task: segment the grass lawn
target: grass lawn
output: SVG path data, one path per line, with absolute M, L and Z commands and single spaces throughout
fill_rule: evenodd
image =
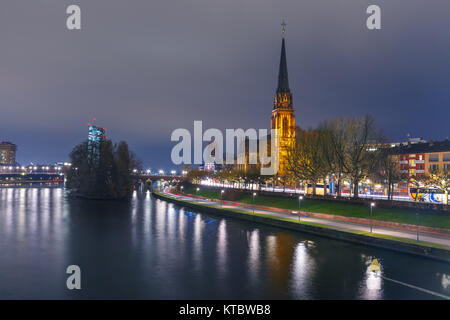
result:
M 344 216 L 364 218 L 370 218 L 370 208 L 356 204 L 341 203 L 336 201 L 305 199 L 301 201 L 301 211 L 339 215 Z M 380 208 L 374 208 L 373 213 L 373 219 L 387 221 L 411 224 L 416 224 L 416 211 L 409 209 L 400 209 L 394 208 L 390 209 Z M 295 210 L 299 210 L 299 204 L 297 199 L 293 199 L 258 195 L 256 195 L 254 204 L 264 206 Z M 434 212 L 427 212 L 421 211 L 419 215 L 419 225 L 444 228 L 450 228 L 450 214 L 441 214 Z M 216 199 L 220 199 L 220 190 L 211 190 L 202 188 L 197 192 L 195 187 L 184 190 L 185 193 Z M 245 194 L 238 202 L 249 204 L 253 204 L 252 194 Z

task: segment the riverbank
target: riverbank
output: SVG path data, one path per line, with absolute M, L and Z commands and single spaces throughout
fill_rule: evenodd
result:
M 300 210 L 312 214 L 321 214 L 332 215 L 346 219 L 350 218 L 361 219 L 368 219 L 372 218 L 375 223 L 380 222 L 388 222 L 394 224 L 405 224 L 413 226 L 417 224 L 424 227 L 420 232 L 433 232 L 450 235 L 450 213 L 446 212 L 437 212 L 434 210 L 425 211 L 408 208 L 388 208 L 382 207 L 380 202 L 374 201 L 376 204 L 371 215 L 369 206 L 362 204 L 338 201 L 305 198 L 299 203 L 298 195 L 290 197 L 277 195 L 268 195 L 258 192 L 254 198 L 251 193 L 238 190 L 240 197 L 232 201 L 244 204 L 274 208 L 285 210 Z M 208 198 L 217 199 L 221 198 L 220 189 L 215 188 L 195 187 L 184 188 L 183 192 L 196 196 L 202 196 Z M 226 199 L 228 188 L 223 196 Z
M 378 247 L 391 250 L 420 256 L 442 261 L 450 262 L 450 247 L 436 243 L 426 242 L 418 242 L 411 239 L 392 236 L 383 234 L 371 233 L 365 231 L 349 230 L 345 230 L 327 225 L 305 221 L 300 221 L 295 218 L 287 218 L 248 211 L 241 210 L 210 203 L 201 203 L 190 200 L 186 198 L 175 197 L 165 193 L 160 193 L 154 192 L 153 196 L 159 199 L 165 200 L 186 207 L 217 215 L 226 216 L 292 230 L 304 232 L 339 240 L 347 241 L 360 244 Z

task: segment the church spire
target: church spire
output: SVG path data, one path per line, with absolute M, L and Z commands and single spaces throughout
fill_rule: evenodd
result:
M 279 69 L 278 81 L 278 85 L 277 92 L 290 92 L 288 80 L 287 62 L 286 58 L 285 39 L 283 35 L 282 42 L 281 53 Z M 283 27 L 283 33 L 285 29 Z
M 290 91 L 288 79 L 288 75 L 286 54 L 285 37 L 284 37 L 286 30 L 286 24 L 283 20 L 282 27 L 282 41 L 280 61 L 278 79 L 278 84 L 274 99 L 274 109 L 281 108 L 293 108 L 292 99 L 292 95 Z

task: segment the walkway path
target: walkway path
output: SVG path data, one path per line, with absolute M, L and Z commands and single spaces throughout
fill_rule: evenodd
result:
M 204 199 L 183 195 L 173 193 L 166 190 L 162 192 L 169 196 L 183 200 L 188 200 L 200 204 L 205 204 L 222 206 L 224 208 L 237 209 L 242 211 L 246 211 L 250 213 L 254 212 L 260 214 L 291 219 L 296 217 L 304 221 L 318 223 L 345 230 L 352 230 L 370 232 L 370 226 L 354 223 L 338 221 L 313 217 L 307 217 L 302 215 L 277 212 L 242 205 L 232 204 L 225 202 Z M 417 237 L 416 232 L 405 231 L 383 227 L 373 226 L 372 231 L 374 233 L 410 239 L 416 240 Z M 424 241 L 447 246 L 450 248 L 450 237 L 440 236 L 420 233 L 419 237 L 420 241 Z

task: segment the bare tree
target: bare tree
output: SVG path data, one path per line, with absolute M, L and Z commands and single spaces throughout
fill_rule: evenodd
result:
M 316 195 L 316 186 L 319 180 L 325 178 L 327 174 L 326 160 L 323 154 L 323 148 L 320 147 L 321 139 L 321 132 L 318 130 L 311 130 L 305 131 L 299 130 L 296 134 L 296 140 L 294 146 L 288 149 L 287 166 L 288 174 L 299 180 L 311 181 L 313 188 L 313 194 Z
M 329 160 L 335 162 L 333 170 L 336 172 L 340 183 L 341 176 L 345 175 L 351 180 L 353 189 L 353 197 L 358 198 L 360 181 L 374 172 L 378 164 L 380 157 L 381 144 L 384 140 L 381 132 L 377 130 L 374 121 L 370 116 L 366 115 L 360 119 L 354 118 L 342 118 L 325 123 L 324 126 L 329 132 L 330 144 L 332 153 L 328 156 Z
M 392 200 L 394 188 L 394 184 L 399 182 L 405 179 L 405 175 L 401 173 L 399 166 L 399 161 L 398 156 L 392 155 L 389 148 L 383 148 L 380 153 L 380 158 L 379 167 L 376 173 L 376 176 L 382 179 L 384 183 L 386 183 L 388 187 L 388 200 Z
M 344 122 L 343 118 L 335 121 L 324 121 L 319 127 L 321 134 L 321 145 L 327 171 L 330 175 L 334 175 L 337 185 L 336 187 L 338 196 L 341 196 L 341 183 L 344 176 L 344 160 L 346 141 L 345 137 Z
M 414 200 L 415 200 L 416 203 L 419 199 L 419 188 L 425 184 L 426 182 L 425 178 L 421 176 L 418 176 L 414 175 L 409 177 L 408 182 L 409 185 L 413 185 L 416 189 L 416 195 Z
M 440 190 L 444 191 L 444 196 L 443 203 L 448 206 L 448 191 L 450 187 L 450 171 L 448 170 L 433 170 L 425 180 L 425 183 L 429 186 L 434 187 Z

